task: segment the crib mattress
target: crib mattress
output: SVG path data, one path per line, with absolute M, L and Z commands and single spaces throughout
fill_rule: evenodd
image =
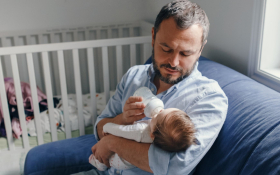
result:
M 0 150 L 6 149 L 8 148 L 7 139 L 4 137 L 0 137 Z M 31 136 L 27 138 L 29 138 L 29 141 L 30 147 L 34 147 L 38 145 L 37 136 Z M 51 133 L 45 133 L 43 136 L 44 143 L 47 143 L 52 142 L 51 135 Z M 23 147 L 23 143 L 22 138 L 21 136 L 20 139 L 14 139 L 15 147 Z M 66 139 L 66 136 L 65 132 L 57 132 L 58 140 L 62 140 Z M 92 125 L 90 126 L 85 127 L 85 134 L 93 134 L 93 127 Z M 72 134 L 72 138 L 80 136 L 79 135 L 79 130 L 75 130 L 71 132 Z

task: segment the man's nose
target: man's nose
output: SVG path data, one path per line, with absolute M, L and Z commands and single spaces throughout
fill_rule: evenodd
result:
M 175 67 L 179 65 L 179 54 L 173 53 L 175 54 L 171 54 L 173 55 L 169 58 L 169 64 L 173 67 Z

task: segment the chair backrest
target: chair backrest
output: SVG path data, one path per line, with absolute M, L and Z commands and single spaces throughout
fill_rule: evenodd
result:
M 198 68 L 204 76 L 216 80 L 219 84 L 227 96 L 229 101 L 229 105 L 227 117 L 223 127 L 213 146 L 199 164 L 196 169 L 195 175 L 213 175 L 220 174 L 241 175 L 256 174 L 260 175 L 269 174 L 280 174 L 280 151 L 279 147 L 280 143 L 280 139 L 279 135 L 280 131 L 280 93 L 277 92 L 239 73 L 227 67 L 209 60 L 202 57 L 200 59 Z

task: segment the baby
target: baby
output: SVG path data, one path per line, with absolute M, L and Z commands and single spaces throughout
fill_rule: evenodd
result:
M 195 144 L 195 129 L 194 125 L 189 117 L 185 112 L 175 108 L 170 108 L 159 111 L 158 115 L 154 116 L 149 120 L 144 120 L 135 122 L 131 125 L 120 125 L 112 123 L 107 123 L 103 128 L 103 132 L 128 139 L 134 140 L 138 142 L 149 143 L 153 143 L 158 147 L 166 151 L 173 152 L 183 151 L 193 144 Z M 109 161 L 111 166 L 119 170 L 134 168 L 135 166 L 131 164 L 116 154 L 114 154 Z M 92 154 L 89 158 L 89 162 L 99 170 L 104 172 L 107 168 L 106 165 L 99 162 Z

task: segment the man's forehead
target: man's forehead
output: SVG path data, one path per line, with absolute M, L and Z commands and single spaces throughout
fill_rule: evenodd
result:
M 170 18 L 163 20 L 160 25 L 158 29 L 159 30 L 155 32 L 157 33 L 156 35 L 162 34 L 163 35 L 166 37 L 184 37 L 184 35 L 188 33 L 192 36 L 195 36 L 198 40 L 202 41 L 201 40 L 203 36 L 203 28 L 198 24 L 194 24 L 184 29 L 179 28 L 173 17 L 170 17 Z
M 192 54 L 196 52 L 196 49 L 187 48 L 183 48 L 183 49 L 179 51 L 184 52 L 185 52 L 189 54 Z M 160 42 L 159 44 L 164 47 L 166 47 L 170 49 L 175 49 L 173 47 L 164 42 Z
M 164 20 L 160 26 L 160 28 L 156 34 L 155 41 L 163 46 L 168 47 L 174 49 L 180 47 L 179 50 L 183 50 L 187 52 L 194 52 L 201 47 L 201 42 L 203 33 L 203 29 L 198 25 L 197 24 L 193 25 L 186 29 L 179 29 L 177 28 L 177 24 L 175 22 L 172 18 L 165 20 Z

